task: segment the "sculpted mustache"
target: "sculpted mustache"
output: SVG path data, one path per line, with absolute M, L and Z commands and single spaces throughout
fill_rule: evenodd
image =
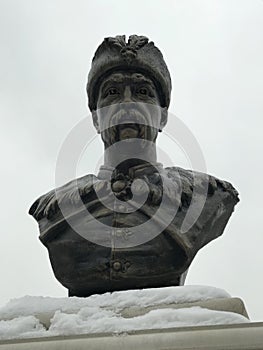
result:
M 147 138 L 148 131 L 147 130 L 147 124 L 146 120 L 144 116 L 141 112 L 136 109 L 130 109 L 122 108 L 117 111 L 110 119 L 108 125 L 104 125 L 104 132 L 103 132 L 105 139 L 109 140 L 110 144 L 112 144 L 118 140 L 119 140 L 119 130 L 118 126 L 125 124 L 135 124 L 138 129 L 138 137 L 143 139 Z
M 157 124 L 161 121 L 159 119 L 161 114 L 160 111 L 160 107 L 155 105 L 151 105 L 143 103 L 125 103 L 115 104 L 105 107 L 101 108 L 98 114 L 100 124 L 102 131 L 112 126 L 117 126 L 118 124 L 129 123 L 134 123 L 157 128 Z
M 146 125 L 149 124 L 146 119 L 144 115 L 139 111 L 135 109 L 128 109 L 122 108 L 115 112 L 116 113 L 111 113 L 111 111 L 104 111 L 107 113 L 101 113 L 100 116 L 100 124 L 104 130 L 110 127 L 116 126 L 116 127 L 121 124 L 130 123 Z M 108 115 L 110 112 L 111 116 L 109 117 Z
M 130 123 L 134 123 L 138 124 L 147 125 L 147 122 L 143 114 L 139 111 L 135 109 L 125 110 L 127 109 L 121 109 L 110 118 L 109 125 L 108 124 L 109 127 L 113 126 L 117 126 L 120 124 Z

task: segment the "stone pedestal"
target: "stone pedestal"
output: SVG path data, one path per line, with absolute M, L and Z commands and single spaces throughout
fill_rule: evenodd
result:
M 97 350 L 104 348 L 108 350 L 129 349 L 155 350 L 168 349 L 173 350 L 182 349 L 225 349 L 263 349 L 263 323 L 253 323 L 249 321 L 248 314 L 242 300 L 238 298 L 224 297 L 227 293 L 217 288 L 196 286 L 181 287 L 128 291 L 102 295 L 97 295 L 87 298 L 61 298 L 27 297 L 11 301 L 7 306 L 0 309 L 0 323 L 11 322 L 24 317 L 34 318 L 40 331 L 35 333 L 33 327 L 30 334 L 25 332 L 17 336 L 13 334 L 11 339 L 6 339 L 0 326 L 0 350 L 46 349 L 50 350 L 85 349 Z M 70 329 L 71 320 L 76 320 L 75 325 L 81 325 L 82 319 L 86 317 L 87 328 Z M 94 331 L 94 324 L 99 320 L 100 324 L 104 322 L 105 313 L 106 327 L 102 327 L 100 332 Z M 123 323 L 128 325 L 127 329 L 121 331 Z M 175 322 L 169 324 L 169 320 Z M 215 294 L 216 298 L 210 297 Z

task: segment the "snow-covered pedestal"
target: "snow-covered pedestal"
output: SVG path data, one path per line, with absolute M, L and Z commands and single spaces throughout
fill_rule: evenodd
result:
M 186 286 L 182 287 L 172 287 L 124 291 L 91 296 L 87 298 L 57 298 L 28 296 L 12 300 L 0 309 L 0 349 L 26 349 L 29 343 L 36 349 L 83 349 L 89 346 L 93 349 L 100 349 L 95 345 L 108 349 L 134 348 L 133 339 L 136 343 L 140 337 L 144 345 L 137 345 L 146 350 L 151 343 L 151 349 L 158 349 L 162 347 L 167 347 L 166 341 L 170 340 L 177 334 L 175 338 L 181 339 L 178 346 L 184 344 L 179 333 L 193 330 L 220 327 L 231 328 L 249 327 L 249 320 L 244 306 L 241 300 L 237 298 L 231 298 L 228 293 L 218 288 L 199 286 Z M 159 341 L 152 344 L 152 340 L 157 333 Z M 183 349 L 183 347 L 175 347 L 177 342 L 173 343 L 173 349 Z M 71 346 L 63 344 L 65 339 L 69 342 Z M 189 332 L 184 341 L 191 338 Z

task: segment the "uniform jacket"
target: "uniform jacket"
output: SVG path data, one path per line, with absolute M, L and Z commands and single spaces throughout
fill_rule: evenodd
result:
M 178 285 L 182 284 L 188 268 L 199 249 L 222 234 L 238 200 L 238 194 L 231 184 L 208 175 L 176 167 L 163 168 L 159 165 L 154 166 L 139 166 L 129 169 L 129 174 L 112 173 L 108 168 L 102 168 L 98 175 L 86 175 L 44 195 L 34 202 L 29 212 L 38 221 L 41 241 L 48 249 L 52 267 L 56 277 L 69 291 L 69 295 L 83 296 L 115 290 Z M 136 209 L 136 203 L 133 199 L 134 192 L 138 199 L 146 193 L 144 204 Z M 148 186 L 135 188 L 137 179 L 143 180 Z M 133 211 L 128 210 L 126 205 L 128 200 Z M 111 192 L 115 188 L 115 195 Z

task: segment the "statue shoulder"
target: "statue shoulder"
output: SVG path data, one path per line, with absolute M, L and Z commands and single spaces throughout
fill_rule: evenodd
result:
M 239 201 L 238 196 L 238 192 L 233 186 L 230 182 L 223 180 L 209 174 L 204 173 L 192 170 L 188 170 L 178 167 L 168 167 L 164 169 L 167 177 L 176 182 L 180 181 L 182 188 L 182 192 L 192 193 L 194 188 L 199 192 L 202 193 L 206 191 L 208 195 L 213 195 L 217 190 L 229 193 L 230 196 L 238 202 Z
M 174 191 L 179 188 L 179 209 L 176 217 L 174 221 L 175 229 L 171 230 L 171 234 L 176 240 L 178 234 L 185 243 L 189 250 L 188 253 L 192 259 L 199 249 L 221 235 L 235 207 L 239 200 L 237 191 L 229 182 L 221 180 L 208 174 L 202 173 L 197 171 L 187 170 L 177 167 L 165 168 L 165 173 L 172 183 L 174 183 Z
M 38 222 L 45 217 L 49 219 L 51 216 L 56 214 L 59 210 L 59 204 L 63 201 L 68 201 L 72 203 L 79 200 L 79 197 L 87 196 L 91 192 L 93 188 L 93 184 L 97 181 L 97 177 L 91 173 L 80 178 L 71 181 L 60 187 L 50 191 L 47 193 L 39 197 L 32 205 L 29 210 L 29 214 L 33 216 Z

